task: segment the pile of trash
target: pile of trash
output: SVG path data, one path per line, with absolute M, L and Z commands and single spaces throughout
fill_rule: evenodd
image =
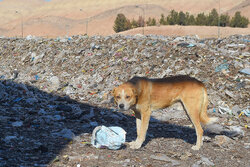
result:
M 250 35 L 245 36 L 237 35 L 222 39 L 200 39 L 196 36 L 174 37 L 150 35 L 146 36 L 140 35 L 130 36 L 115 35 L 106 37 L 98 36 L 75 36 L 68 38 L 47 39 L 29 36 L 25 38 L 0 38 L 0 137 L 0 166 L 16 166 L 15 161 L 25 166 L 45 166 L 58 155 L 60 150 L 73 139 L 82 134 L 83 138 L 78 138 L 79 143 L 89 142 L 89 138 L 83 139 L 86 134 L 91 134 L 94 128 L 101 125 L 110 126 L 121 126 L 127 134 L 126 139 L 131 141 L 135 136 L 135 129 L 131 131 L 131 127 L 135 127 L 135 121 L 122 113 L 114 112 L 116 107 L 112 102 L 111 92 L 113 88 L 135 76 L 145 76 L 151 78 L 160 78 L 175 75 L 189 75 L 196 78 L 204 83 L 208 89 L 209 103 L 209 112 L 222 115 L 245 119 L 239 123 L 231 120 L 230 124 L 234 130 L 244 135 L 242 128 L 248 128 L 250 109 L 250 60 Z M 156 111 L 155 118 L 162 120 L 161 111 Z M 180 131 L 180 127 L 174 129 Z M 180 112 L 179 116 L 184 115 Z
M 41 90 L 49 93 L 54 92 L 62 96 L 66 95 L 73 99 L 92 104 L 99 105 L 109 103 L 111 97 L 110 92 L 114 87 L 131 78 L 136 75 L 154 78 L 160 78 L 173 75 L 190 75 L 204 82 L 208 89 L 209 96 L 211 101 L 210 106 L 219 112 L 226 112 L 232 114 L 239 114 L 238 112 L 248 110 L 249 106 L 249 90 L 250 46 L 249 42 L 250 36 L 243 36 L 237 35 L 219 40 L 215 39 L 200 39 L 196 36 L 180 37 L 172 37 L 151 35 L 147 36 L 135 35 L 137 36 L 127 36 L 115 35 L 106 37 L 98 36 L 89 37 L 87 36 L 74 36 L 70 38 L 47 39 L 28 36 L 26 39 L 14 38 L 4 38 L 0 39 L 0 78 L 3 80 L 11 79 L 18 83 L 26 83 L 34 86 Z

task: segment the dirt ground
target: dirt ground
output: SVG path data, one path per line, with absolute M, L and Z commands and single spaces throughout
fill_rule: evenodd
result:
M 203 38 L 223 38 L 227 37 L 231 35 L 238 34 L 245 35 L 250 34 L 250 28 L 239 28 L 223 27 L 217 28 L 219 27 L 207 26 L 180 26 L 174 25 L 176 26 L 170 26 L 148 27 L 142 28 L 138 28 L 123 32 L 121 32 L 121 34 L 128 35 L 143 34 L 143 31 L 145 35 L 150 34 L 165 35 L 170 36 L 189 36 L 187 35 L 193 36 L 197 35 L 198 37 Z
M 202 166 L 235 167 L 237 166 L 246 167 L 250 166 L 249 155 L 249 146 L 250 136 L 249 129 L 245 129 L 245 135 L 234 135 L 224 132 L 220 134 L 215 134 L 210 131 L 205 131 L 204 144 L 199 151 L 195 151 L 190 148 L 195 144 L 196 137 L 194 129 L 187 117 L 183 119 L 172 119 L 166 122 L 158 121 L 151 121 L 146 140 L 141 148 L 137 150 L 133 150 L 125 145 L 118 150 L 110 150 L 106 148 L 100 149 L 95 148 L 90 144 L 93 128 L 91 121 L 99 125 L 122 127 L 127 133 L 126 138 L 127 142 L 134 140 L 136 138 L 135 119 L 130 112 L 114 112 L 111 108 L 115 106 L 112 103 L 98 107 L 55 95 L 43 92 L 34 87 L 26 86 L 36 97 L 40 96 L 39 101 L 33 108 L 25 102 L 20 106 L 13 102 L 1 101 L 1 119 L 6 118 L 0 124 L 2 128 L 0 129 L 1 136 L 13 134 L 18 138 L 6 137 L 0 141 L 0 166 L 7 167 L 23 166 L 28 167 L 33 166 L 46 167 L 112 167 L 124 166 L 139 167 L 169 166 L 194 167 Z M 60 110 L 64 110 L 63 115 L 64 119 L 56 123 L 47 120 L 40 113 L 48 110 L 52 105 L 60 106 Z M 245 117 L 237 118 L 226 115 L 214 114 L 209 115 L 219 117 L 218 124 L 222 125 L 233 124 L 239 125 L 248 121 Z M 60 126 L 66 127 L 74 132 L 75 136 L 72 140 L 61 137 L 53 136 Z M 21 87 L 23 86 L 9 81 L 1 81 L 1 84 L 8 86 Z M 80 114 L 66 106 L 79 106 L 83 112 Z M 9 123 L 11 121 L 16 121 L 16 118 L 23 120 L 23 125 L 19 126 Z M 90 113 L 91 108 L 94 114 L 90 122 L 87 117 Z M 10 94 L 14 94 L 21 90 L 12 89 L 7 92 Z M 53 98 L 53 101 L 48 100 Z
M 249 143 L 250 132 L 248 131 L 245 137 L 241 139 L 237 139 L 228 144 L 216 144 L 215 135 L 207 133 L 205 136 L 206 139 L 202 148 L 198 151 L 191 150 L 191 146 L 195 143 L 195 138 L 196 138 L 194 129 L 186 126 L 190 124 L 189 120 L 172 120 L 169 122 L 151 123 L 149 129 L 147 139 L 142 148 L 138 150 L 133 150 L 126 146 L 126 145 L 119 150 L 97 149 L 92 147 L 89 143 L 85 143 L 90 141 L 91 135 L 89 134 L 85 134 L 80 137 L 78 141 L 74 141 L 67 145 L 54 161 L 50 163 L 49 167 L 62 166 L 77 166 L 79 163 L 81 166 L 102 167 L 102 166 L 109 167 L 126 166 L 143 167 L 166 166 L 181 166 L 185 167 L 192 166 L 213 166 L 220 167 L 224 166 L 231 167 L 242 166 L 246 167 L 250 165 L 249 158 L 249 146 L 246 150 L 244 143 Z M 118 126 L 126 127 L 129 134 L 127 137 L 130 139 L 135 139 L 135 119 L 130 116 L 126 116 L 127 120 Z M 221 118 L 221 122 L 223 120 L 226 118 Z

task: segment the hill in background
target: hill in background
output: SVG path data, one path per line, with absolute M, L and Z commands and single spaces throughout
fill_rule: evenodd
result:
M 250 0 L 206 0 L 206 3 L 199 0 L 192 0 L 188 1 L 184 0 L 157 0 L 153 1 L 145 0 L 83 0 L 85 1 L 77 0 L 53 0 L 49 1 L 37 0 L 7 0 L 2 0 L 0 3 L 0 36 L 21 36 L 21 16 L 23 19 L 23 28 L 24 36 L 30 35 L 54 37 L 58 36 L 82 34 L 86 33 L 87 29 L 89 35 L 108 35 L 116 33 L 113 30 L 114 21 L 118 13 L 124 13 L 129 19 L 137 18 L 145 13 L 145 19 L 152 17 L 159 19 L 161 14 L 168 15 L 170 10 L 182 11 L 192 13 L 190 14 L 195 14 L 203 12 L 208 13 L 214 8 L 219 12 L 219 1 L 220 3 L 220 9 L 221 13 L 227 13 L 231 16 L 237 11 L 241 11 L 242 15 L 250 18 Z M 237 32 L 245 34 L 245 30 L 249 34 L 249 28 L 242 30 L 237 30 Z M 151 32 L 152 27 L 146 27 L 146 33 L 153 33 L 153 31 Z M 168 30 L 166 26 L 162 32 L 164 34 Z M 172 34 L 174 35 L 178 35 L 178 30 Z M 186 26 L 184 31 L 189 32 L 188 28 Z M 86 29 L 86 24 L 88 21 L 88 28 Z M 201 27 L 195 27 L 199 29 Z M 201 36 L 203 34 L 197 34 Z

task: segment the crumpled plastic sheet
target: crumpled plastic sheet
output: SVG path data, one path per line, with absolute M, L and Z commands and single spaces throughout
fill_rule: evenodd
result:
M 110 149 L 115 150 L 119 149 L 122 145 L 124 142 L 125 144 L 126 136 L 126 131 L 120 127 L 115 127 L 97 126 L 93 131 L 92 136 L 91 143 L 94 147 L 99 148 L 106 147 Z
M 248 108 L 242 111 L 247 117 L 250 117 L 250 110 Z
M 227 114 L 225 113 L 232 115 L 232 111 L 230 109 L 226 107 L 219 106 L 219 110 L 218 110 L 220 114 Z
M 250 75 L 250 68 L 247 68 L 240 70 L 240 72 L 245 74 Z

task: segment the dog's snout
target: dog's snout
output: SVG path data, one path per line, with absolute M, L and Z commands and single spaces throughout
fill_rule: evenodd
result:
M 119 108 L 122 109 L 124 108 L 124 104 L 119 104 Z

